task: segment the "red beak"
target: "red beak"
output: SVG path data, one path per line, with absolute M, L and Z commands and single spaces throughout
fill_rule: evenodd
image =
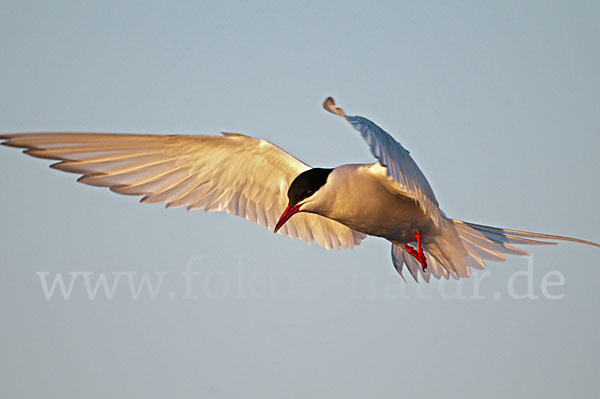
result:
M 289 206 L 289 204 L 282 214 L 278 221 L 274 230 L 274 233 L 278 233 L 277 232 L 291 217 L 292 216 L 299 211 L 301 205 Z

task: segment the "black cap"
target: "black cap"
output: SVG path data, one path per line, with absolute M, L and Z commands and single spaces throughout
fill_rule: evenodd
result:
M 314 168 L 302 173 L 296 177 L 289 187 L 288 192 L 289 205 L 294 206 L 302 200 L 311 196 L 325 184 L 329 175 L 334 169 Z

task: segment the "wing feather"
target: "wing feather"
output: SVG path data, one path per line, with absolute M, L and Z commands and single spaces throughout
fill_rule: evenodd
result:
M 163 203 L 168 207 L 185 207 L 189 210 L 222 211 L 242 217 L 272 229 L 287 203 L 287 189 L 294 178 L 310 167 L 269 142 L 234 133 L 225 133 L 220 136 L 155 135 L 84 133 L 28 133 L 1 135 L 2 144 L 25 149 L 25 153 L 35 157 L 60 161 L 50 166 L 62 171 L 80 174 L 79 182 L 95 186 L 107 187 L 112 191 L 120 194 L 142 196 L 141 203 Z M 351 248 L 359 244 L 365 236 L 339 223 L 315 214 L 297 214 L 278 232 L 309 243 L 313 241 L 326 248 Z
M 402 193 L 417 202 L 425 213 L 431 217 L 437 227 L 443 226 L 443 217 L 440 211 L 439 206 L 432 189 L 424 175 L 410 155 L 408 151 L 390 135 L 370 120 L 359 116 L 348 116 L 340 108 L 336 107 L 334 100 L 330 97 L 325 100 L 323 105 L 325 109 L 346 119 L 362 136 L 369 145 L 374 156 L 387 171 L 387 175 L 395 182 Z

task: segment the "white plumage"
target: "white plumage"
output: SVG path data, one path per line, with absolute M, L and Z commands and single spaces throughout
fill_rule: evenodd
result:
M 352 248 L 368 235 L 380 236 L 392 241 L 392 261 L 401 275 L 404 263 L 415 280 L 420 273 L 427 282 L 430 278 L 469 277 L 471 267 L 483 269 L 486 261 L 504 261 L 503 254 L 529 255 L 512 244 L 538 245 L 551 244 L 537 239 L 564 240 L 599 246 L 595 243 L 578 239 L 481 226 L 448 218 L 440 209 L 431 187 L 407 150 L 374 123 L 362 117 L 345 115 L 329 97 L 323 105 L 326 109 L 345 118 L 366 140 L 378 162 L 374 164 L 342 165 L 329 174 L 325 183 L 296 204 L 299 212 L 279 226 L 277 220 L 288 204 L 288 190 L 296 178 L 312 168 L 269 142 L 239 134 L 225 133 L 221 136 L 149 135 L 78 133 L 33 133 L 0 135 L 4 145 L 25 148 L 25 153 L 37 157 L 58 160 L 52 167 L 57 169 L 82 175 L 78 181 L 90 185 L 106 187 L 119 194 L 143 196 L 142 203 L 164 203 L 168 207 L 185 207 L 190 210 L 222 211 L 242 217 L 271 229 L 277 225 L 281 234 L 300 239 L 309 244 L 313 241 L 327 249 Z M 408 244 L 414 244 L 416 232 L 421 234 L 427 269 L 411 254 Z

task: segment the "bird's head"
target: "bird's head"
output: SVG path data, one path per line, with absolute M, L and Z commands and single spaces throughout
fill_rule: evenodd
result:
M 313 168 L 306 171 L 297 176 L 290 185 L 287 195 L 288 197 L 288 205 L 277 222 L 274 232 L 277 232 L 295 213 L 306 210 L 308 204 L 317 200 L 321 189 L 326 183 L 329 175 L 334 169 Z

